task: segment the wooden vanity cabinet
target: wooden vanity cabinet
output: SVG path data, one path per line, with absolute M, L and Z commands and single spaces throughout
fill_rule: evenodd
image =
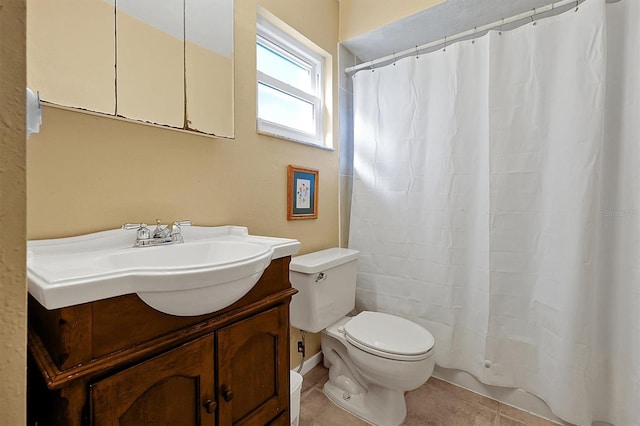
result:
M 289 257 L 274 260 L 253 289 L 238 302 L 220 311 L 197 317 L 177 317 L 160 313 L 147 306 L 134 294 L 72 307 L 48 311 L 30 298 L 29 327 L 29 375 L 28 398 L 29 425 L 117 426 L 174 425 L 289 425 L 289 303 L 296 290 L 291 288 L 288 277 Z

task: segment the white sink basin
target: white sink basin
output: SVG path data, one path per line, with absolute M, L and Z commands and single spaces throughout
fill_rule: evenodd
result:
M 212 227 L 191 226 L 181 228 L 185 243 L 152 247 L 132 248 L 136 235 L 135 231 L 118 229 L 74 237 L 27 242 L 27 268 L 29 293 L 47 309 L 55 309 L 126 294 L 135 293 L 148 305 L 164 313 L 181 316 L 200 315 L 216 311 L 232 304 L 246 294 L 256 283 L 271 260 L 297 253 L 300 243 L 296 240 L 248 235 L 247 228 L 230 226 Z

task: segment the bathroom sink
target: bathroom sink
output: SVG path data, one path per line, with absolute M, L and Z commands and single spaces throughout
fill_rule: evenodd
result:
M 174 270 L 210 265 L 223 265 L 234 262 L 240 262 L 258 257 L 265 257 L 265 253 L 270 255 L 270 247 L 262 244 L 240 241 L 211 240 L 192 243 L 153 247 L 146 249 L 121 251 L 108 254 L 102 259 L 108 266 L 119 269 L 163 269 L 169 267 Z
M 148 305 L 161 312 L 181 316 L 200 315 L 223 309 L 241 298 L 254 286 L 272 260 L 297 253 L 300 244 L 297 240 L 249 235 L 247 228 L 234 226 L 209 227 L 192 226 L 183 228 L 184 243 L 161 246 L 138 248 L 131 247 L 136 238 L 135 231 L 118 229 L 59 239 L 29 241 L 27 245 L 27 269 L 29 293 L 47 309 L 55 309 L 127 294 L 135 293 Z

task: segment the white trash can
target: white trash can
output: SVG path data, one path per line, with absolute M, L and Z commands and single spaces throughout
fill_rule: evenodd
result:
M 303 378 L 300 374 L 295 371 L 291 370 L 290 373 L 290 412 L 291 426 L 298 426 L 299 422 L 300 404 L 300 397 Z

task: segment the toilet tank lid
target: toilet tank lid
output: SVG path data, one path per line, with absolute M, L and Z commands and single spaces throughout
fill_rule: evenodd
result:
M 334 267 L 356 260 L 360 251 L 344 248 L 331 248 L 299 256 L 292 258 L 289 269 L 296 272 L 312 274 L 322 272 Z

